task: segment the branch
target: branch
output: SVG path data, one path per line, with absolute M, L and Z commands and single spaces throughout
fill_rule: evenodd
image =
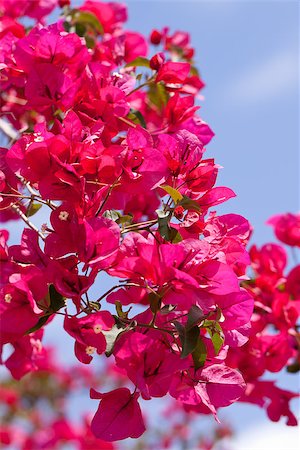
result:
M 21 210 L 18 206 L 14 204 L 15 205 L 11 205 L 11 207 L 19 216 L 29 227 L 37 233 L 42 240 L 46 240 L 44 236 L 38 229 L 28 218 Z

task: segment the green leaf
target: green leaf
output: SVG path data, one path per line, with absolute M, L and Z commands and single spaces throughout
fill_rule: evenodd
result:
M 119 224 L 131 224 L 133 219 L 133 215 L 132 214 L 128 214 L 126 215 L 120 215 L 120 217 L 115 221 Z
M 169 223 L 170 221 L 172 216 L 170 211 L 166 212 L 165 212 L 162 210 L 156 210 L 156 212 L 158 216 L 158 225 L 159 231 L 161 235 L 164 239 L 169 240 L 169 228 L 170 230 Z
M 189 329 L 196 325 L 197 325 L 203 320 L 205 316 L 201 308 L 196 305 L 193 305 L 190 309 L 188 313 L 188 318 L 186 326 L 187 329 Z
M 191 199 L 188 197 L 184 195 L 182 200 L 177 204 L 181 205 L 184 209 L 195 211 L 200 213 L 201 209 L 199 205 L 196 201 Z
M 286 367 L 287 372 L 292 373 L 296 373 L 300 371 L 300 365 L 298 361 L 296 361 Z
M 217 307 L 216 312 L 216 316 L 215 320 L 218 322 L 222 322 L 221 323 L 225 321 L 225 318 L 222 312 L 221 308 Z
M 183 197 L 181 193 L 176 189 L 171 187 L 172 186 L 165 185 L 161 185 L 160 188 L 166 191 L 171 197 L 175 204 L 176 204 L 183 199 Z
M 30 204 L 26 212 L 26 216 L 29 217 L 33 216 L 35 214 L 41 209 L 42 205 L 41 203 L 30 203 Z
M 181 359 L 186 357 L 194 351 L 197 345 L 198 340 L 199 336 L 199 329 L 197 326 L 193 327 L 190 329 L 185 328 L 182 324 L 176 321 L 175 320 L 174 324 L 178 332 L 182 347 L 181 355 Z
M 176 243 L 181 242 L 183 239 L 181 235 L 177 229 L 171 227 L 170 230 L 170 241 L 175 244 Z
M 201 337 L 199 337 L 196 347 L 192 353 L 193 360 L 194 364 L 195 370 L 198 370 L 199 368 L 204 366 L 207 356 L 207 349 L 205 344 Z
M 220 350 L 222 347 L 224 342 L 224 338 L 217 332 L 212 335 L 211 340 L 212 341 L 216 356 L 217 355 L 218 355 Z
M 215 353 L 217 356 L 224 342 L 224 338 L 222 335 L 222 330 L 221 325 L 217 322 L 213 320 L 205 320 L 203 324 L 203 327 L 205 327 L 211 338 Z
M 156 210 L 156 212 L 158 216 L 158 229 L 160 234 L 165 240 L 169 242 L 176 243 L 180 242 L 182 240 L 182 236 L 180 234 L 177 229 L 171 227 L 169 223 L 172 217 L 172 215 L 170 211 L 165 212 L 162 210 Z
M 151 103 L 161 110 L 167 103 L 169 98 L 169 95 L 163 83 L 151 83 L 149 86 L 148 97 Z
M 137 57 L 132 61 L 126 64 L 125 67 L 125 68 L 130 67 L 145 67 L 150 68 L 150 63 L 149 59 L 142 57 Z
M 76 34 L 80 36 L 81 37 L 83 37 L 86 31 L 86 27 L 84 23 L 78 22 L 75 26 L 75 30 Z
M 199 72 L 197 68 L 195 66 L 191 66 L 190 71 L 192 76 L 199 76 Z
M 50 304 L 49 311 L 51 313 L 57 312 L 60 309 L 65 306 L 65 297 L 64 297 L 59 293 L 56 290 L 54 286 L 54 285 L 51 284 L 49 287 Z
M 86 44 L 87 48 L 92 49 L 95 47 L 97 41 L 92 37 L 86 34 L 84 37 Z
M 119 318 L 123 319 L 127 319 L 129 313 L 132 308 L 130 307 L 127 311 L 123 311 L 121 302 L 120 301 L 116 301 L 115 304 L 117 314 Z
M 133 123 L 140 124 L 142 127 L 146 129 L 147 127 L 145 120 L 143 116 L 140 112 L 140 111 L 133 109 L 131 109 L 129 115 L 128 113 L 127 118 L 133 122 Z
M 151 292 L 148 296 L 151 311 L 155 314 L 156 313 L 160 310 L 161 304 L 161 297 L 157 294 L 153 292 Z
M 132 214 L 123 215 L 119 212 L 115 210 L 106 210 L 103 215 L 105 217 L 119 224 L 131 223 L 133 218 Z
M 52 314 L 50 314 L 40 317 L 36 325 L 31 328 L 28 330 L 27 330 L 25 334 L 27 335 L 39 330 L 41 328 L 46 324 L 49 319 L 51 315 Z
M 38 307 L 42 310 L 45 311 L 45 315 L 40 317 L 36 325 L 26 332 L 27 335 L 41 328 L 49 319 L 52 315 L 60 309 L 65 306 L 65 298 L 61 294 L 56 291 L 55 287 L 51 284 L 49 288 L 48 292 L 44 298 L 37 303 Z
M 72 25 L 76 24 L 76 29 L 79 24 L 82 28 L 83 27 L 87 28 L 87 24 L 89 26 L 98 33 L 98 34 L 103 35 L 104 32 L 102 24 L 99 21 L 95 15 L 89 12 L 85 11 L 80 11 L 76 10 L 71 13 L 72 21 Z
M 103 214 L 103 216 L 109 219 L 115 221 L 113 222 L 117 222 L 121 216 L 121 215 L 118 211 L 112 210 L 106 210 Z

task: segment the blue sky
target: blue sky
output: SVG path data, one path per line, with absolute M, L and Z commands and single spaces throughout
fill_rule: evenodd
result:
M 299 211 L 299 5 L 298 1 L 242 1 L 186 1 L 170 1 L 128 0 L 129 17 L 128 28 L 148 34 L 152 28 L 170 27 L 171 31 L 182 30 L 190 32 L 193 45 L 196 49 L 196 63 L 206 84 L 201 102 L 200 116 L 210 124 L 216 135 L 207 148 L 207 156 L 216 158 L 217 162 L 224 167 L 220 172 L 218 184 L 228 186 L 235 190 L 237 197 L 220 208 L 219 212 L 233 212 L 244 215 L 254 225 L 253 241 L 260 244 L 273 239 L 271 229 L 264 224 L 271 214 Z M 280 431 L 282 438 L 277 437 L 279 428 L 277 424 L 268 425 L 265 414 L 255 407 L 234 406 L 224 412 L 223 416 L 234 421 L 239 430 L 236 450 L 259 450 L 278 449 L 268 438 L 269 448 L 263 441 L 263 430 L 276 436 L 276 442 L 290 450 L 296 449 L 297 439 L 294 430 Z M 280 386 L 297 389 L 297 382 L 293 376 L 281 375 Z M 256 441 L 249 447 L 249 436 L 256 436 Z M 16 226 L 13 235 L 19 231 Z M 96 407 L 93 401 L 92 408 Z

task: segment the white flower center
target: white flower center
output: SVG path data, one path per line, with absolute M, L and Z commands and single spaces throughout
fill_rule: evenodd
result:
M 102 329 L 101 325 L 98 324 L 94 326 L 93 329 L 96 334 L 99 334 L 102 330 Z
M 91 346 L 87 346 L 85 350 L 87 355 L 91 355 L 95 353 L 96 349 L 96 348 Z
M 44 139 L 41 135 L 40 133 L 35 133 L 34 136 L 35 136 L 34 138 L 34 142 L 40 142 L 44 141 Z
M 63 221 L 67 221 L 68 217 L 69 217 L 69 213 L 66 211 L 61 211 L 59 214 L 59 219 Z
M 7 293 L 4 298 L 6 303 L 11 303 L 12 298 L 11 294 Z

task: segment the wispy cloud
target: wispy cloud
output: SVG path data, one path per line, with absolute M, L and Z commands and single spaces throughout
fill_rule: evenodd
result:
M 292 48 L 280 52 L 272 56 L 253 67 L 249 67 L 248 70 L 244 70 L 230 85 L 226 91 L 225 96 L 232 102 L 240 104 L 246 104 L 259 102 L 287 94 L 297 89 L 299 81 L 299 58 L 298 49 Z
M 295 427 L 288 427 L 282 422 L 278 423 L 268 422 L 269 423 L 257 425 L 253 428 L 248 428 L 242 433 L 236 436 L 230 446 L 234 450 L 260 450 L 264 449 L 281 450 L 284 448 L 291 450 L 298 450 L 300 441 L 299 436 L 299 430 Z

